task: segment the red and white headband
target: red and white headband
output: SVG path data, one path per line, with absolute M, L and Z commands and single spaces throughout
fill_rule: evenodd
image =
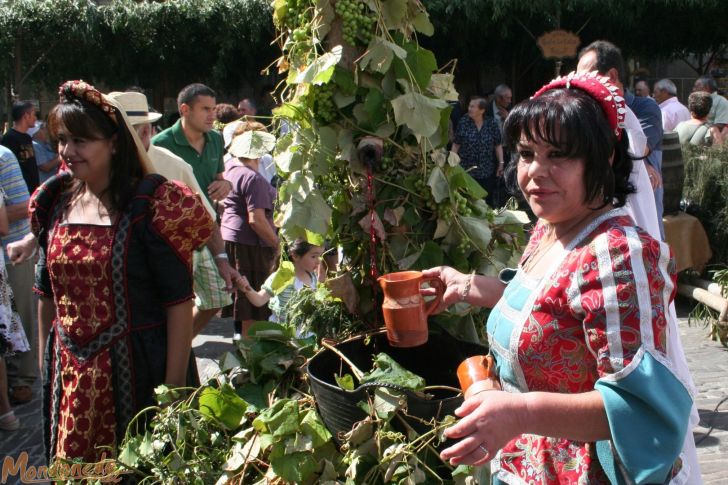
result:
M 552 89 L 567 88 L 577 88 L 587 93 L 599 103 L 617 139 L 621 139 L 626 115 L 626 103 L 617 86 L 612 83 L 608 77 L 599 75 L 596 71 L 585 73 L 577 73 L 573 71 L 566 76 L 556 78 L 537 91 L 533 97 L 537 97 Z

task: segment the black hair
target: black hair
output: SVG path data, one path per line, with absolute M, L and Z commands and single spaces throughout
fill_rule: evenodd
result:
M 585 203 L 598 202 L 597 210 L 611 203 L 616 207 L 624 206 L 627 196 L 635 191 L 629 180 L 633 162 L 628 153 L 628 143 L 626 133 L 618 141 L 599 103 L 582 90 L 573 88 L 561 88 L 550 90 L 538 97 L 521 102 L 511 111 L 504 124 L 505 145 L 513 151 L 523 135 L 531 142 L 546 142 L 562 151 L 565 157 L 584 160 Z M 512 193 L 520 193 L 516 178 L 519 157 L 515 154 L 506 168 L 506 180 Z
M 178 110 L 183 104 L 192 105 L 198 96 L 206 96 L 216 98 L 216 92 L 209 87 L 200 83 L 195 83 L 185 86 L 179 93 L 177 99 Z
M 287 253 L 292 260 L 294 256 L 301 257 L 305 256 L 308 252 L 316 246 L 316 245 L 309 243 L 306 239 L 298 238 L 289 245 L 287 249 Z
M 687 109 L 694 114 L 697 119 L 702 119 L 708 116 L 712 107 L 713 100 L 712 99 L 711 94 L 704 91 L 697 91 L 690 94 L 688 98 Z
M 621 51 L 616 45 L 608 41 L 602 40 L 598 40 L 593 42 L 579 52 L 579 58 L 590 51 L 594 51 L 596 56 L 596 63 L 595 68 L 601 75 L 606 75 L 609 70 L 613 68 L 617 70 L 620 82 L 625 82 L 627 77 L 624 60 L 622 56 Z
M 25 114 L 31 111 L 35 111 L 35 105 L 30 101 L 21 101 L 13 103 L 11 113 L 13 122 L 17 122 L 21 120 Z
M 110 139 L 116 134 L 116 140 L 114 145 L 115 151 L 112 155 L 109 178 L 109 185 L 104 192 L 110 193 L 111 212 L 115 213 L 124 209 L 134 194 L 136 186 L 143 176 L 142 164 L 133 138 L 129 128 L 125 123 L 120 113 L 116 113 L 117 124 L 96 105 L 87 101 L 78 99 L 66 99 L 52 109 L 48 117 L 48 129 L 51 139 L 56 142 L 61 128 L 65 129 L 70 135 L 91 140 L 101 140 Z M 70 189 L 75 195 L 80 193 L 84 185 L 82 181 L 76 179 Z

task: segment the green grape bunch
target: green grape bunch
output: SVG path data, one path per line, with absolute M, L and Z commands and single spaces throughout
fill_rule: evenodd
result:
M 311 6 L 309 0 L 288 0 L 286 7 L 286 13 L 281 23 L 294 32 L 301 27 L 306 27 L 311 20 Z
M 367 5 L 362 0 L 338 0 L 336 3 L 336 13 L 341 17 L 343 24 L 342 32 L 344 41 L 352 46 L 356 46 L 359 40 L 364 45 L 369 43 L 373 35 L 373 28 L 377 20 L 368 9 Z
M 328 125 L 337 118 L 337 108 L 333 98 L 337 86 L 333 83 L 328 83 L 320 86 L 312 86 L 307 96 L 316 120 L 324 125 Z

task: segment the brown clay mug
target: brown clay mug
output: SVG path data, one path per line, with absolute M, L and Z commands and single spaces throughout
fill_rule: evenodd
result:
M 495 364 L 492 356 L 488 355 L 473 356 L 461 362 L 457 369 L 457 374 L 461 389 L 467 398 L 469 394 L 468 390 L 476 383 L 495 376 Z
M 427 342 L 428 336 L 428 328 L 427 317 L 434 312 L 441 301 L 445 290 L 444 283 L 437 277 L 426 278 L 420 271 L 406 271 L 386 274 L 377 279 L 384 293 L 383 312 L 389 343 L 394 347 L 412 347 L 421 345 Z M 435 289 L 436 294 L 433 300 L 426 303 L 420 293 L 421 285 L 427 282 Z

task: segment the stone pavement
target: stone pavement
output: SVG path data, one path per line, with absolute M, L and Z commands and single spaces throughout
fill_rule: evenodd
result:
M 694 432 L 703 476 L 706 484 L 728 484 L 728 401 L 722 404 L 716 413 L 715 408 L 722 399 L 728 397 L 728 350 L 707 337 L 709 331 L 698 324 L 688 325 L 687 318 L 681 318 L 680 331 L 688 362 L 698 389 L 696 400 L 701 420 L 700 425 Z M 6 457 L 18 458 L 23 451 L 28 453 L 27 465 L 45 465 L 42 448 L 42 434 L 40 412 L 39 386 L 35 387 L 35 398 L 28 404 L 16 406 L 15 410 L 21 421 L 21 429 L 11 433 L 0 431 L 0 466 Z M 216 370 L 215 358 L 232 348 L 232 324 L 230 320 L 214 319 L 201 335 L 195 338 L 193 345 L 202 380 L 214 374 Z M 22 482 L 15 477 L 8 477 L 5 482 L 0 474 L 0 483 L 14 484 Z M 687 314 L 684 307 L 677 312 L 683 317 Z M 710 425 L 714 427 L 708 435 Z

